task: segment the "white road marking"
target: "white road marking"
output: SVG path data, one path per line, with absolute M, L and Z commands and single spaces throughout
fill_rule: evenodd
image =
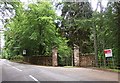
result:
M 9 66 L 13 66 L 12 65 L 4 63 Z
M 15 67 L 11 67 L 19 71 L 23 71 L 22 70 Z
M 22 70 L 15 67 L 9 64 L 5 63 L 6 65 L 10 66 L 15 69 L 19 71 L 23 71 Z
M 12 67 L 13 68 L 19 71 L 23 71 L 22 70 L 15 67 L 9 64 L 5 63 L 3 64 L 5 64 Z
M 31 75 L 28 76 L 30 77 L 35 81 L 38 83 L 40 83 L 36 78 Z

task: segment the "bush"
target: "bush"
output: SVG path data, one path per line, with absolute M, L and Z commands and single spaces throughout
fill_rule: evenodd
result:
M 10 59 L 10 60 L 18 62 L 23 62 L 24 58 L 22 55 L 14 55 L 16 56 L 12 56 Z
M 72 49 L 66 45 L 60 45 L 58 49 L 58 64 L 61 66 L 65 66 L 65 65 L 69 66 L 72 65 Z

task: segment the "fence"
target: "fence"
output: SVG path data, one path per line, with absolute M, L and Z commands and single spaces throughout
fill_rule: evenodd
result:
M 98 66 L 100 67 L 104 67 L 116 69 L 119 67 L 117 67 L 118 63 L 115 59 L 114 57 L 110 57 L 108 58 L 99 58 L 98 61 Z

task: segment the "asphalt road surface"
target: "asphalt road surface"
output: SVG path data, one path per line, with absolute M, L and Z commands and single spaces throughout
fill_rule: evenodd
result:
M 37 81 L 75 81 L 73 82 L 78 81 L 118 81 L 118 73 L 108 72 L 107 71 L 95 70 L 87 68 L 71 68 L 55 67 L 39 66 L 33 65 L 23 64 L 11 62 L 7 60 L 3 59 L 0 59 L 0 82 L 5 81 L 34 81 L 36 83 L 41 83 Z

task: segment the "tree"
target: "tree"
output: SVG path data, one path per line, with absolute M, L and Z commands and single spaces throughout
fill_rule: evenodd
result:
M 62 38 L 59 34 L 54 22 L 57 18 L 57 17 L 53 8 L 51 4 L 47 2 L 43 2 L 35 4 L 31 4 L 29 5 L 27 10 L 24 9 L 22 4 L 19 2 L 14 5 L 16 14 L 14 18 L 12 18 L 6 26 L 10 28 L 9 31 L 6 32 L 6 51 L 8 48 L 10 55 L 22 54 L 22 52 L 24 49 L 27 50 L 27 55 L 51 55 L 52 47 L 54 46 L 58 47 L 58 51 L 59 55 L 64 56 L 68 56 L 70 52 L 70 50 L 68 46 L 67 45 L 68 40 L 65 39 L 67 38 Z M 20 47 L 17 49 L 15 49 L 15 47 Z M 13 50 L 15 51 L 12 51 Z
M 118 50 L 116 41 L 118 41 L 118 37 L 117 39 L 116 34 L 118 34 L 118 29 L 116 25 L 116 21 L 118 20 L 115 19 L 117 14 L 114 11 L 115 7 L 114 9 L 114 3 L 108 3 L 107 8 L 106 7 L 103 12 L 103 8 L 101 6 L 101 12 L 95 12 L 93 15 L 93 19 L 94 25 L 96 28 L 96 34 L 97 32 L 96 38 L 97 42 L 96 45 L 98 48 L 97 47 L 98 55 L 98 59 L 99 61 L 102 60 L 99 64 L 101 67 L 102 65 L 101 63 L 104 59 L 105 61 L 104 52 L 103 53 L 104 49 L 112 49 L 113 53 L 113 59 L 115 59 L 115 63 L 119 60 L 116 59 L 118 55 L 117 52 L 118 54 L 117 50 Z M 114 64 L 112 65 L 116 66 L 116 64 Z
M 117 65 L 119 68 L 120 70 L 120 55 L 119 57 L 120 53 L 120 46 L 119 48 L 120 44 L 120 38 L 119 40 L 120 34 L 120 23 L 119 25 L 120 21 L 120 2 L 115 2 L 114 5 L 115 11 L 116 9 L 115 14 L 115 23 L 116 27 L 115 25 L 116 29 L 114 35 L 115 33 L 116 42 L 115 40 L 116 44 L 115 42 L 116 48 L 115 54 L 118 55 L 116 56 L 117 64 Z
M 88 47 L 92 44 L 90 43 L 89 42 L 90 28 L 89 28 L 87 23 L 85 23 L 85 20 L 91 18 L 92 16 L 92 10 L 89 2 L 72 2 L 74 3 L 68 2 L 66 2 L 62 5 L 64 5 L 62 11 L 62 17 L 63 17 L 61 29 L 61 34 L 65 37 L 71 41 L 68 42 L 69 46 L 73 47 L 74 44 L 78 45 L 79 47 L 80 45 L 80 49 L 81 53 L 91 52 L 91 49 Z

